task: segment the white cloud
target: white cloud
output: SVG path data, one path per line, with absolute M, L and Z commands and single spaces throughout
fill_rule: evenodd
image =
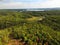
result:
M 60 7 L 60 0 L 49 0 L 47 1 L 42 3 L 42 6 L 45 7 Z
M 60 7 L 60 0 L 47 0 L 47 1 L 40 3 L 42 2 L 37 2 L 29 3 L 17 2 L 13 2 L 0 4 L 0 9 L 7 8 L 51 8 L 56 7 Z

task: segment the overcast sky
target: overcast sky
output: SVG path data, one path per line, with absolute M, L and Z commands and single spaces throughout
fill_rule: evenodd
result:
M 49 8 L 60 7 L 60 0 L 0 0 L 0 9 L 11 9 L 24 8 Z

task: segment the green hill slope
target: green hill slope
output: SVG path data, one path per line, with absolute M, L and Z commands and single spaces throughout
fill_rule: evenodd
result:
M 60 14 L 58 12 L 57 14 L 47 11 L 49 12 L 0 12 L 0 45 L 8 45 L 12 42 L 13 44 L 15 39 L 15 42 L 23 43 L 20 45 L 59 45 L 60 43 L 60 20 L 59 22 L 60 18 Z M 18 43 L 16 44 L 18 45 Z M 13 45 L 12 43 L 11 45 Z M 12 40 L 14 41 L 11 41 Z

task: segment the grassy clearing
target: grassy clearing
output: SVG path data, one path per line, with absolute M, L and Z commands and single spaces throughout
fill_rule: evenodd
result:
M 26 19 L 28 21 L 34 21 L 43 20 L 45 18 L 43 17 L 34 17 Z

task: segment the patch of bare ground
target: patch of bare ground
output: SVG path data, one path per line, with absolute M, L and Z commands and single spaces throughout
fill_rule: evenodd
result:
M 19 40 L 13 39 L 9 41 L 8 45 L 28 45 L 30 44 L 26 44 L 26 43 Z M 43 43 L 36 44 L 38 43 L 34 43 L 31 45 L 48 45 L 48 42 L 46 42 L 42 44 Z
M 8 44 L 9 45 L 24 45 L 24 42 L 21 42 L 20 40 L 12 39 L 14 40 L 10 40 Z

